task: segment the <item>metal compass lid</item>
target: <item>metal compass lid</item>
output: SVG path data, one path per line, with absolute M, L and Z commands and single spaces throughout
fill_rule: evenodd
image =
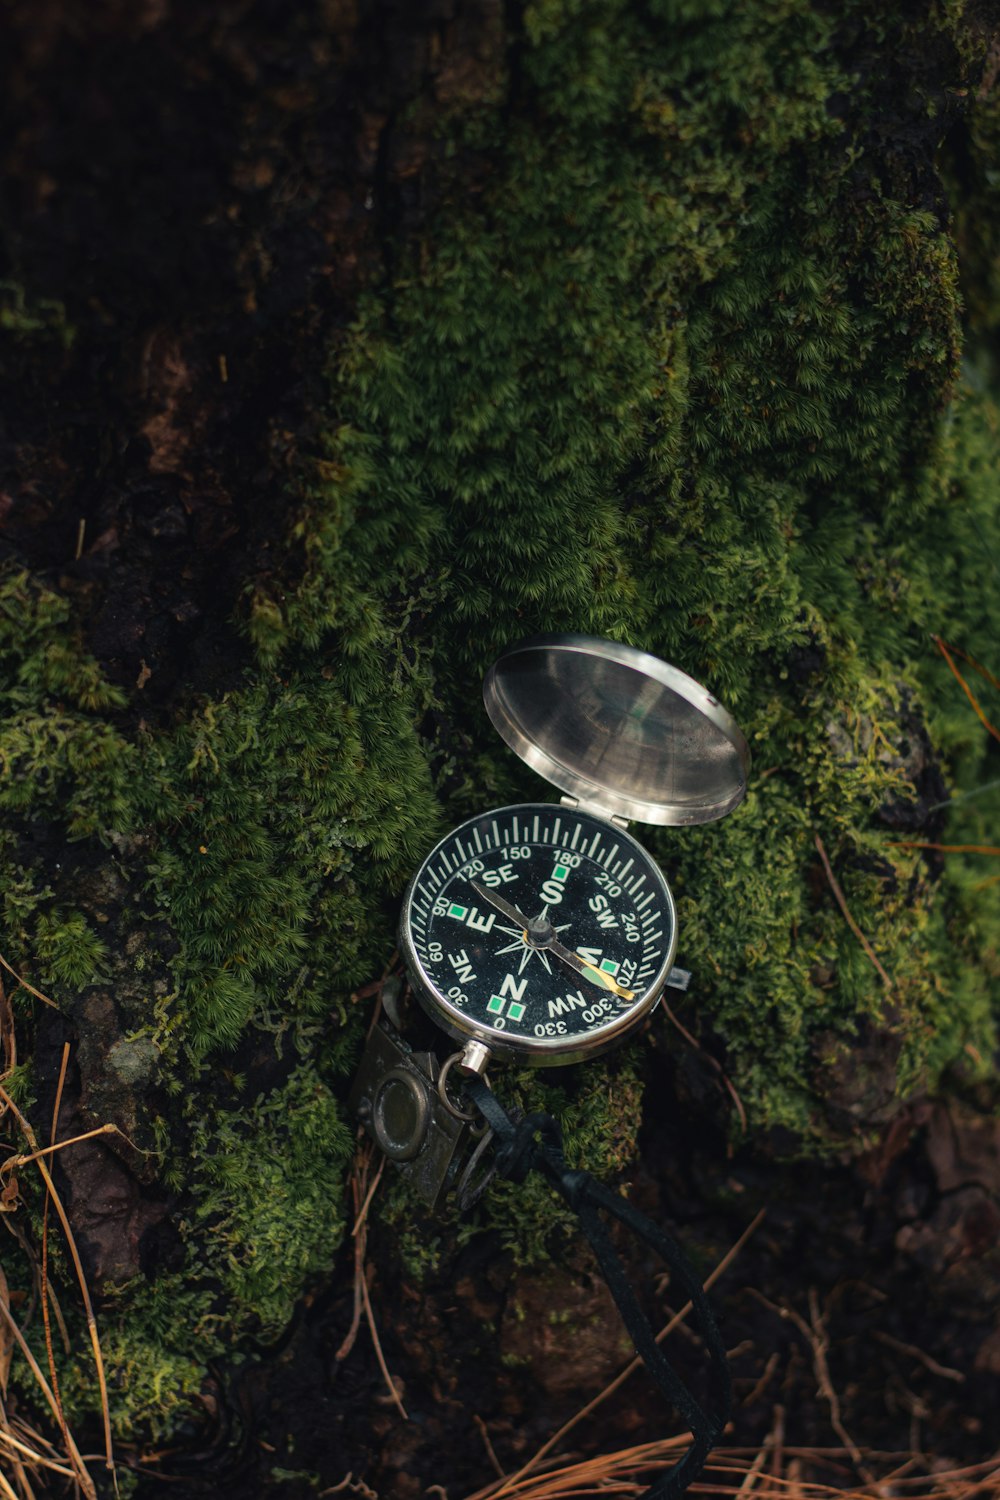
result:
M 750 760 L 747 742 L 733 718 L 709 692 L 680 670 L 634 647 L 606 639 L 575 634 L 538 636 L 508 648 L 487 672 L 483 690 L 486 709 L 499 734 L 520 757 L 547 780 L 579 800 L 599 806 L 605 813 L 652 824 L 685 825 L 721 819 L 744 799 Z

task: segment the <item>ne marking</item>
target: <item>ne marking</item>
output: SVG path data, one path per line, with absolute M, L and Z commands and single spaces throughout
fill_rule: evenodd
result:
M 604 867 L 609 868 L 614 857 L 618 852 L 621 844 L 616 844 L 612 849 L 608 855 L 603 861 Z
M 433 871 L 428 870 L 428 878 L 434 882 L 435 889 L 441 886 L 441 878 Z
M 461 856 L 463 863 L 467 860 L 468 857 L 460 841 L 456 836 L 455 842 Z
M 475 841 L 477 852 L 481 853 L 484 852 L 478 826 L 473 828 L 473 836 Z
M 617 878 L 623 881 L 625 875 L 634 863 L 634 858 L 630 858 L 625 865 L 616 871 Z
M 594 857 L 595 851 L 600 843 L 601 835 L 599 831 L 595 835 L 588 852 L 588 857 Z
M 448 873 L 453 873 L 454 867 L 451 862 L 446 851 L 442 851 L 441 857 L 444 865 Z
M 518 831 L 518 819 L 515 813 L 512 820 L 512 836 L 511 843 L 517 845 L 520 841 L 520 837 Z
M 571 843 L 569 847 L 574 850 L 576 849 L 578 840 L 582 831 L 582 826 L 578 823 L 576 826 Z
M 640 911 L 654 899 L 655 893 L 650 891 L 641 901 L 636 903 L 636 909 Z
M 555 843 L 558 838 L 561 825 L 561 817 L 557 816 L 552 828 L 552 842 Z
M 536 844 L 539 840 L 539 816 L 534 814 L 533 823 L 533 840 Z

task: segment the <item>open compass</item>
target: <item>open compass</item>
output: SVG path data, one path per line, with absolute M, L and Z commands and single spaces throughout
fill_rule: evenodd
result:
M 465 1047 L 459 1067 L 480 1073 L 492 1056 L 547 1066 L 577 1062 L 618 1044 L 639 1026 L 659 1000 L 672 967 L 677 935 L 674 900 L 660 868 L 627 830 L 629 819 L 658 824 L 694 824 L 721 818 L 745 796 L 749 757 L 746 741 L 729 713 L 686 674 L 631 646 L 577 634 L 535 638 L 507 650 L 487 673 L 484 702 L 496 729 L 517 754 L 565 794 L 559 803 L 520 804 L 477 814 L 441 840 L 416 872 L 403 903 L 400 946 L 416 994 L 432 1018 Z
M 697 824 L 723 817 L 744 799 L 749 763 L 747 742 L 728 712 L 697 682 L 659 659 L 621 643 L 578 635 L 538 637 L 508 649 L 488 671 L 483 689 L 487 712 L 508 746 L 564 794 L 560 801 L 519 804 L 478 813 L 442 839 L 425 858 L 405 892 L 399 942 L 414 993 L 432 1022 L 461 1045 L 442 1064 L 433 1040 L 418 1051 L 397 1014 L 372 1029 L 352 1092 L 351 1105 L 375 1140 L 433 1207 L 454 1188 L 460 1208 L 473 1203 L 494 1171 L 516 1182 L 538 1170 L 575 1213 L 648 1372 L 692 1432 L 691 1446 L 642 1500 L 675 1500 L 697 1475 L 725 1426 L 732 1399 L 725 1347 L 697 1275 L 674 1241 L 618 1194 L 566 1162 L 558 1122 L 549 1115 L 510 1116 L 488 1087 L 484 1071 L 494 1058 L 545 1066 L 578 1062 L 620 1043 L 646 1020 L 670 979 L 677 936 L 675 904 L 662 870 L 628 831 L 628 820 L 671 825 Z M 708 1357 L 711 1406 L 703 1407 L 667 1364 L 601 1217 L 608 1215 L 662 1257 L 691 1303 Z M 448 1088 L 451 1069 L 465 1075 L 462 1096 Z M 493 1162 L 482 1172 L 479 1160 L 492 1149 Z

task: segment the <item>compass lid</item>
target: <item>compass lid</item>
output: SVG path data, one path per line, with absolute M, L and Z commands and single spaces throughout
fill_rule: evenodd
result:
M 572 634 L 538 636 L 508 648 L 487 672 L 483 691 L 486 710 L 502 738 L 526 763 L 562 790 L 611 814 L 652 824 L 685 825 L 713 821 L 733 810 L 745 797 L 750 758 L 747 742 L 733 718 L 707 690 L 680 670 L 634 647 L 603 638 Z

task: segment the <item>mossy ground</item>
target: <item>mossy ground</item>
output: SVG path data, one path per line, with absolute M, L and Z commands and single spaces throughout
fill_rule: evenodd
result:
M 337 1250 L 352 1132 L 341 1106 L 365 1015 L 349 998 L 392 954 L 394 905 L 411 869 L 445 826 L 491 804 L 539 796 L 538 782 L 498 745 L 478 702 L 482 672 L 505 644 L 534 632 L 567 629 L 625 638 L 689 670 L 726 701 L 749 735 L 756 765 L 746 805 L 719 826 L 648 836 L 678 895 L 681 962 L 695 974 L 683 1021 L 715 1038 L 755 1139 L 778 1127 L 802 1150 L 862 1145 L 903 1099 L 952 1075 L 985 1076 L 995 1046 L 1000 888 L 899 841 L 941 837 L 948 782 L 968 793 L 989 776 L 986 736 L 932 643 L 938 633 L 997 668 L 1000 552 L 996 407 L 983 380 L 961 380 L 958 266 L 933 152 L 978 61 L 977 40 L 956 5 L 872 21 L 865 7 L 818 8 L 797 0 L 737 5 L 551 1 L 528 5 L 489 95 L 428 116 L 436 208 L 425 229 L 399 241 L 330 349 L 323 450 L 298 461 L 284 578 L 247 586 L 243 620 L 256 660 L 238 689 L 185 703 L 169 722 L 138 720 L 135 697 L 106 681 L 57 586 L 8 569 L 0 593 L 4 955 L 67 1006 L 107 978 L 110 940 L 31 855 L 41 831 L 128 869 L 134 922 L 165 922 L 171 937 L 158 988 L 128 1010 L 129 1041 L 152 1045 L 172 1124 L 153 1127 L 180 1242 L 178 1268 L 116 1289 L 103 1317 L 118 1432 L 169 1431 L 209 1358 L 249 1337 L 266 1343 Z M 597 1170 L 624 1164 L 639 1126 L 639 1062 L 627 1060 L 630 1088 L 609 1089 L 601 1067 L 544 1097 L 568 1114 L 571 1145 Z M 558 1211 L 498 1194 L 484 1212 L 521 1255 L 538 1254 Z M 887 986 L 848 928 L 822 870 L 818 834 L 852 911 L 892 982 Z M 992 804 L 969 796 L 948 827 L 956 839 L 981 833 Z M 13 298 L 20 340 L 43 327 Z M 19 1025 L 30 1031 L 32 1001 L 16 994 Z M 88 1401 L 83 1365 L 68 1393 Z

